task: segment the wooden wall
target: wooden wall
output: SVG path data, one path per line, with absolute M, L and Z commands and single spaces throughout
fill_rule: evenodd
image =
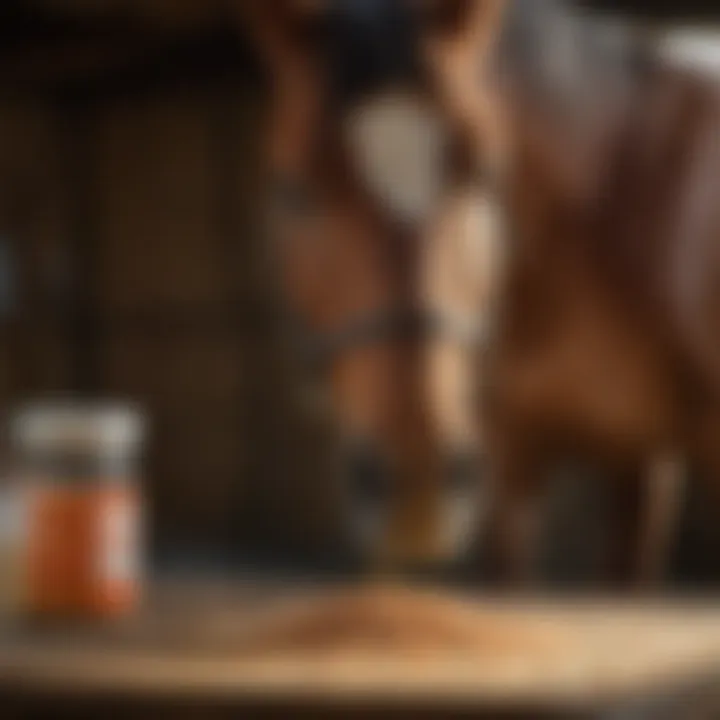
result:
M 94 377 L 94 390 L 141 400 L 151 412 L 153 432 L 149 465 L 156 534 L 163 548 L 201 550 L 216 554 L 255 548 L 310 548 L 324 531 L 312 535 L 313 507 L 302 510 L 302 501 L 322 495 L 311 491 L 313 463 L 303 456 L 305 425 L 293 413 L 291 368 L 284 363 L 273 319 L 273 304 L 261 244 L 259 154 L 261 103 L 256 95 L 233 84 L 202 83 L 135 96 L 123 96 L 88 107 L 80 125 L 88 129 L 85 149 L 87 194 L 85 226 L 92 241 L 87 276 L 93 280 L 87 296 L 90 302 L 88 377 Z
M 98 387 L 114 395 L 138 398 L 150 409 L 154 428 L 151 463 L 158 532 L 186 541 L 194 537 L 204 543 L 230 539 L 248 449 L 244 434 L 247 404 L 247 382 L 245 340 L 235 304 L 237 289 L 246 286 L 246 265 L 238 262 L 230 241 L 248 242 L 247 218 L 241 217 L 231 239 L 219 222 L 219 197 L 224 191 L 216 186 L 211 105 L 204 93 L 184 91 L 128 101 L 124 99 L 92 109 L 90 166 L 86 169 L 92 178 L 94 207 L 87 207 L 92 236 L 97 244 L 91 259 L 92 295 L 95 314 L 90 332 L 96 334 L 96 355 L 90 359 Z M 250 173 L 254 172 L 252 158 L 245 158 Z
M 258 93 L 237 83 L 204 81 L 159 85 L 151 91 L 111 93 L 66 101 L 19 100 L 0 108 L 0 185 L 7 178 L 14 204 L 1 212 L 6 219 L 21 269 L 19 311 L 3 325 L 0 350 L 0 396 L 7 408 L 11 400 L 69 392 L 137 400 L 149 411 L 152 432 L 147 460 L 147 485 L 151 508 L 153 546 L 164 556 L 227 558 L 233 554 L 292 551 L 295 555 L 323 550 L 329 536 L 318 464 L 322 456 L 312 428 L 299 417 L 293 400 L 294 370 L 278 335 L 260 224 L 259 135 L 262 103 Z
M 161 76 L 148 79 L 136 68 L 119 84 L 100 77 L 92 90 L 0 96 L 0 243 L 6 236 L 21 274 L 16 309 L 9 322 L 0 321 L 0 403 L 7 408 L 17 400 L 67 392 L 135 399 L 148 409 L 152 429 L 146 466 L 154 546 L 162 556 L 228 559 L 229 555 L 315 556 L 337 547 L 338 532 L 329 499 L 324 430 L 309 422 L 295 402 L 298 371 L 278 332 L 270 266 L 262 240 L 259 148 L 263 104 L 256 89 L 231 73 L 185 73 L 165 60 Z M 688 556 L 699 557 L 698 543 L 689 543 Z M 190 51 L 192 63 L 209 54 Z
M 0 105 L 0 239 L 11 262 L 15 282 L 10 315 L 2 318 L 2 359 L 0 365 L 0 395 L 6 407 L 15 400 L 34 394 L 50 394 L 58 392 L 66 386 L 70 374 L 66 311 L 71 289 L 72 262 L 67 252 L 67 204 L 62 172 L 61 126 L 52 107 L 33 98 L 2 98 Z

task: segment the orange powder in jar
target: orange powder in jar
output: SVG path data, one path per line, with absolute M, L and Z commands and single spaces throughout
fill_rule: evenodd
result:
M 48 617 L 113 618 L 126 615 L 135 609 L 140 599 L 142 555 L 141 549 L 142 505 L 136 462 L 142 433 L 140 416 L 128 408 L 74 406 L 40 407 L 25 411 L 18 416 L 15 433 L 28 495 L 28 515 L 26 594 L 27 610 L 33 615 Z

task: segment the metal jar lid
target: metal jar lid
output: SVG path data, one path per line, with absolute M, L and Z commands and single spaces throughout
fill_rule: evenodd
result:
M 142 443 L 146 426 L 144 414 L 135 406 L 111 402 L 58 401 L 50 403 L 44 402 L 32 404 L 20 409 L 12 419 L 10 429 L 13 445 L 23 454 L 37 454 L 67 453 L 117 457 L 137 454 Z

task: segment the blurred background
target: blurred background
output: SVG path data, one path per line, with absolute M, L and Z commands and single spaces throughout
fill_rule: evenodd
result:
M 297 399 L 298 366 L 285 342 L 272 282 L 272 268 L 262 242 L 261 136 L 264 82 L 238 27 L 232 23 L 229 0 L 6 0 L 0 6 L 0 408 L 9 409 L 26 401 L 71 394 L 76 397 L 113 397 L 140 403 L 149 414 L 151 431 L 145 468 L 152 565 L 160 571 L 247 567 L 334 568 L 342 565 L 333 513 L 326 500 L 329 475 L 324 428 L 310 421 Z M 690 497 L 674 567 L 675 581 L 698 586 L 719 580 L 720 535 L 702 497 Z M 596 1 L 594 10 L 618 12 L 661 29 L 692 25 L 710 33 L 720 14 L 713 2 Z M 590 513 L 565 513 L 577 527 L 575 537 L 590 532 Z M 684 48 L 712 48 L 699 60 L 720 65 L 712 52 L 720 41 L 692 41 Z M 557 548 L 560 564 L 571 565 L 570 548 Z M 562 495 L 560 505 L 576 502 L 571 495 Z
M 154 667 L 153 643 L 166 644 L 169 657 L 221 647 L 232 671 L 236 620 L 263 603 L 254 597 L 243 606 L 208 582 L 208 594 L 217 602 L 208 606 L 204 591 L 196 602 L 183 584 L 186 578 L 310 578 L 351 571 L 329 490 L 332 480 L 331 432 L 316 413 L 308 412 L 301 365 L 286 334 L 265 233 L 261 150 L 267 84 L 236 20 L 232 5 L 244 0 L 3 0 L 0 2 L 0 422 L 30 402 L 108 398 L 144 408 L 148 428 L 141 482 L 151 577 L 170 580 L 147 624 L 101 637 L 105 647 L 70 624 L 57 635 L 0 636 L 0 705 L 10 718 L 40 717 L 29 713 L 14 692 L 48 700 L 49 717 L 58 717 L 54 694 L 40 694 L 29 680 L 24 688 L 16 658 L 22 656 L 25 668 L 69 668 L 82 680 L 106 665 L 120 675 L 111 708 L 122 707 L 133 677 L 138 689 L 148 687 L 144 673 Z M 679 59 L 720 77 L 720 9 L 716 1 L 598 0 L 583 3 L 592 11 L 638 24 Z M 576 483 L 578 469 L 559 475 L 549 525 L 547 572 L 557 586 L 586 587 L 594 557 L 609 529 L 601 511 L 600 484 Z M 715 591 L 720 584 L 720 525 L 716 506 L 691 483 L 683 510 L 669 581 L 673 591 Z M 584 625 L 601 629 L 578 652 L 604 640 L 610 649 L 599 657 L 620 676 L 632 665 L 650 665 L 663 646 L 665 656 L 679 654 L 652 621 L 636 642 L 627 618 L 615 636 L 603 637 L 603 609 Z M 15 611 L 21 574 L 15 543 L 19 513 L 9 493 L 2 497 L 13 473 L 9 438 L 0 433 L 0 616 L 3 595 Z M 177 680 L 170 717 L 207 717 L 186 699 L 188 688 L 212 687 L 220 675 L 228 684 L 213 702 L 214 708 L 234 680 L 211 663 L 205 677 L 193 671 Z M 637 719 L 691 717 L 674 705 L 662 716 L 654 706 L 619 716 Z M 81 531 L 69 539 L 69 553 L 92 565 L 95 559 Z M 116 557 L 102 559 L 132 590 L 136 567 L 116 567 Z M 62 653 L 91 639 L 85 661 L 72 665 Z M 105 717 L 108 705 L 104 696 L 95 709 L 83 693 L 81 706 L 89 717 Z M 60 513 L 65 525 L 41 538 L 51 551 L 74 516 Z M 692 641 L 719 625 L 714 615 L 706 625 L 687 625 Z M 571 686 L 582 674 L 582 662 L 569 652 Z M 712 709 L 697 718 L 717 718 L 717 683 L 712 684 Z M 638 657 L 617 658 L 617 647 L 635 644 Z M 112 609 L 118 587 L 112 584 L 102 599 Z M 595 694 L 601 686 L 590 665 L 585 670 Z M 133 643 L 138 647 L 131 661 L 121 653 Z M 56 579 L 54 556 L 43 565 Z M 160 663 L 160 678 L 167 682 L 167 668 Z M 567 617 L 560 611 L 562 641 Z M 132 608 L 136 597 L 119 598 Z

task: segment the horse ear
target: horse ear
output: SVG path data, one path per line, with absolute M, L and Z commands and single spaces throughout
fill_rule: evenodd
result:
M 233 4 L 235 14 L 255 45 L 263 60 L 273 72 L 281 74 L 285 71 L 306 65 L 311 52 L 303 32 L 303 20 L 321 11 L 326 0 L 239 0 Z
M 508 0 L 471 0 L 469 20 L 471 32 L 475 33 L 476 39 L 482 44 L 482 48 L 487 52 L 493 48 L 502 34 L 508 4 Z
M 434 4 L 443 3 L 442 17 L 436 16 L 431 19 L 427 29 L 427 48 L 431 65 L 438 72 L 441 79 L 456 84 L 461 81 L 465 85 L 464 92 L 471 92 L 477 79 L 477 69 L 492 53 L 497 46 L 503 33 L 508 0 L 447 0 L 448 4 L 444 4 L 446 0 L 428 0 Z M 453 12 L 451 16 L 444 15 L 449 9 Z
M 448 41 L 472 45 L 474 53 L 481 52 L 484 47 L 489 47 L 501 33 L 505 9 L 508 0 L 417 0 L 421 6 L 432 32 Z
M 316 15 L 326 10 L 329 4 L 329 0 L 291 0 L 292 9 L 299 14 L 310 15 Z
M 476 54 L 484 54 L 490 52 L 497 42 L 502 33 L 507 0 L 458 0 L 462 6 L 459 13 L 459 24 L 458 37 L 464 39 L 473 49 Z
M 502 36 L 507 6 L 511 0 L 448 0 L 455 8 L 451 23 L 446 17 L 446 24 L 430 23 L 426 48 L 429 65 L 435 77 L 436 88 L 445 111 L 461 133 L 470 143 L 475 161 L 484 165 L 499 166 L 506 152 L 502 118 L 497 104 L 478 80 L 478 71 L 490 59 Z
M 262 62 L 269 72 L 274 106 L 268 130 L 268 162 L 277 172 L 280 168 L 285 174 L 296 175 L 305 167 L 324 100 L 324 89 L 321 69 L 318 65 L 311 33 L 307 33 L 309 14 L 319 10 L 322 0 L 235 0 L 232 7 L 243 28 L 247 31 L 250 40 L 256 47 Z

